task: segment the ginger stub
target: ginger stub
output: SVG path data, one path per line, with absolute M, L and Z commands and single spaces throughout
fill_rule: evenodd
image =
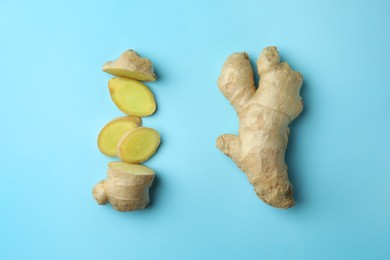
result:
M 103 65 L 103 71 L 104 71 L 115 76 L 121 77 L 125 77 L 141 81 L 156 81 L 156 74 L 155 76 L 153 65 L 150 60 L 139 56 L 136 52 L 132 50 L 128 50 L 121 55 L 117 60 L 108 62 Z
M 110 157 L 116 157 L 116 148 L 118 143 L 120 139 L 125 133 L 138 127 L 142 124 L 141 118 L 133 116 L 127 116 L 125 117 L 120 117 L 113 120 L 104 126 L 99 134 L 98 139 L 98 147 L 101 152 L 106 155 Z
M 223 66 L 218 82 L 219 88 L 235 109 L 239 119 L 239 135 L 226 134 L 217 138 L 217 148 L 230 157 L 247 176 L 257 195 L 266 203 L 276 208 L 288 208 L 294 205 L 292 186 L 288 178 L 287 167 L 285 163 L 285 152 L 288 140 L 289 130 L 288 124 L 301 113 L 303 107 L 302 100 L 299 94 L 303 79 L 300 73 L 292 70 L 286 62 L 280 63 L 279 54 L 276 47 L 267 47 L 261 53 L 257 62 L 257 67 L 260 78 L 260 84 L 258 89 L 255 88 L 253 70 L 248 55 L 244 53 L 236 53 L 229 56 Z
M 118 78 L 113 78 L 109 81 L 108 85 L 111 97 L 113 101 L 120 110 L 128 115 L 131 115 L 141 117 L 148 116 L 154 113 L 156 109 L 156 104 L 155 99 L 153 94 L 147 86 L 136 80 L 120 77 L 116 77 Z
M 125 162 L 130 163 L 141 163 L 149 159 L 156 151 L 160 143 L 160 137 L 159 133 L 155 130 L 151 128 L 139 127 L 124 134 L 123 136 L 119 141 L 117 147 L 117 154 L 118 158 Z
M 149 204 L 149 189 L 155 177 L 155 172 L 151 169 L 142 165 L 123 163 L 125 162 L 112 162 L 108 164 L 107 179 L 103 180 L 96 184 L 92 191 L 94 197 L 98 204 L 103 205 L 109 202 L 112 206 L 112 207 L 119 211 L 130 211 L 143 209 Z

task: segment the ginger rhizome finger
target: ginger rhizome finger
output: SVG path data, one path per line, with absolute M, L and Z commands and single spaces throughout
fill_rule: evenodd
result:
M 128 115 L 131 115 L 141 117 L 148 116 L 154 113 L 156 109 L 156 104 L 155 99 L 153 94 L 147 86 L 136 80 L 121 77 L 117 77 L 111 79 L 108 84 L 109 89 L 111 97 L 113 101 L 120 110 Z
M 149 159 L 156 151 L 160 143 L 160 137 L 159 133 L 155 130 L 151 128 L 139 127 L 124 134 L 118 143 L 117 148 L 117 154 L 118 158 L 125 162 L 130 163 L 141 163 Z
M 288 178 L 287 167 L 284 160 L 289 132 L 289 123 L 299 115 L 303 107 L 302 100 L 299 94 L 303 78 L 299 72 L 293 71 L 286 62 L 280 63 L 279 54 L 276 47 L 267 47 L 262 51 L 257 62 L 257 66 L 260 77 L 259 89 L 255 89 L 253 72 L 248 55 L 244 53 L 233 53 L 224 64 L 218 82 L 219 89 L 230 102 L 236 111 L 239 119 L 239 128 L 238 135 L 227 134 L 219 136 L 216 144 L 219 149 L 233 160 L 242 171 L 246 174 L 256 193 L 263 201 L 272 206 L 280 208 L 288 208 L 294 205 L 292 186 Z
M 143 209 L 149 204 L 149 189 L 155 177 L 155 172 L 151 169 L 145 166 L 136 164 L 130 164 L 122 162 L 112 162 L 108 164 L 107 179 L 103 180 L 96 184 L 92 191 L 94 197 L 98 204 L 105 205 L 103 204 L 110 203 L 117 211 L 130 211 Z
M 141 81 L 156 81 L 156 74 L 155 76 L 153 65 L 150 60 L 139 56 L 136 52 L 132 50 L 128 50 L 121 55 L 117 60 L 108 62 L 103 65 L 103 71 L 104 71 L 115 76 L 121 77 L 125 77 Z
M 110 157 L 116 157 L 116 148 L 118 143 L 120 139 L 125 133 L 138 127 L 142 124 L 141 118 L 133 116 L 126 116 L 124 117 L 120 117 L 113 120 L 106 124 L 100 132 L 98 138 L 98 147 L 101 152 L 106 155 Z

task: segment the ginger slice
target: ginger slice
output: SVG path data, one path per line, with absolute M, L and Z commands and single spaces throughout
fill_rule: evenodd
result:
M 139 81 L 121 77 L 116 77 L 118 78 L 113 78 L 109 81 L 108 85 L 110 92 L 111 97 L 113 101 L 120 110 L 128 115 L 138 116 L 139 117 L 148 116 L 154 113 L 156 109 L 156 104 L 154 96 L 150 89 Z
M 130 211 L 144 209 L 149 202 L 149 189 L 155 177 L 155 172 L 151 169 L 142 165 L 123 163 L 125 162 L 112 162 L 108 164 L 107 179 L 103 180 L 96 184 L 92 191 L 94 197 L 98 204 L 102 205 L 108 202 L 112 205 L 112 207 L 119 211 Z
M 120 139 L 125 133 L 138 127 L 143 123 L 139 117 L 131 116 L 126 116 L 124 117 L 120 117 L 113 120 L 106 124 L 100 132 L 98 138 L 98 142 L 97 140 L 99 150 L 104 154 L 110 157 L 116 157 L 116 148 L 117 144 Z
M 117 154 L 118 158 L 125 162 L 130 163 L 141 163 L 149 159 L 156 151 L 159 145 L 160 141 L 160 137 L 159 133 L 155 130 L 151 128 L 139 127 L 124 134 L 118 143 L 117 148 Z
M 156 81 L 156 74 L 155 76 L 153 65 L 150 60 L 139 56 L 136 52 L 132 50 L 128 50 L 121 55 L 117 60 L 108 62 L 103 65 L 103 71 L 104 71 L 115 76 L 125 77 L 141 81 Z

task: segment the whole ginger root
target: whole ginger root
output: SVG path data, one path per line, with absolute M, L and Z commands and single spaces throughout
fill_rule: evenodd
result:
M 292 70 L 286 62 L 280 63 L 279 54 L 276 47 L 267 47 L 261 53 L 257 62 L 257 67 L 260 78 L 260 83 L 258 89 L 255 88 L 253 71 L 247 53 L 235 53 L 228 57 L 223 66 L 218 82 L 219 88 L 235 109 L 239 119 L 239 135 L 225 134 L 217 138 L 217 148 L 232 159 L 242 171 L 246 174 L 256 193 L 262 200 L 273 207 L 282 208 L 288 208 L 294 205 L 292 186 L 288 178 L 287 167 L 284 161 L 285 153 L 289 132 L 288 124 L 301 113 L 303 107 L 302 100 L 299 94 L 303 79 L 300 73 Z

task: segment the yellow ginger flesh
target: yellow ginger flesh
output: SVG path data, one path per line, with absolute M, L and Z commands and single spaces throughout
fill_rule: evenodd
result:
M 133 116 L 126 116 L 124 117 L 120 117 L 113 120 L 104 126 L 99 134 L 98 139 L 98 147 L 101 152 L 106 155 L 110 157 L 116 157 L 116 148 L 119 141 L 122 136 L 127 132 L 136 128 L 140 126 L 142 122 L 141 118 Z
M 128 115 L 140 117 L 148 116 L 154 113 L 156 109 L 156 104 L 155 99 L 153 94 L 148 87 L 139 81 L 122 77 L 117 77 L 111 79 L 108 84 L 109 89 L 111 97 L 113 101 L 120 110 Z
M 118 158 L 125 162 L 130 163 L 141 163 L 149 159 L 156 151 L 160 143 L 160 137 L 159 133 L 155 130 L 151 128 L 142 127 L 138 127 L 124 134 L 119 141 L 117 145 L 117 154 Z

